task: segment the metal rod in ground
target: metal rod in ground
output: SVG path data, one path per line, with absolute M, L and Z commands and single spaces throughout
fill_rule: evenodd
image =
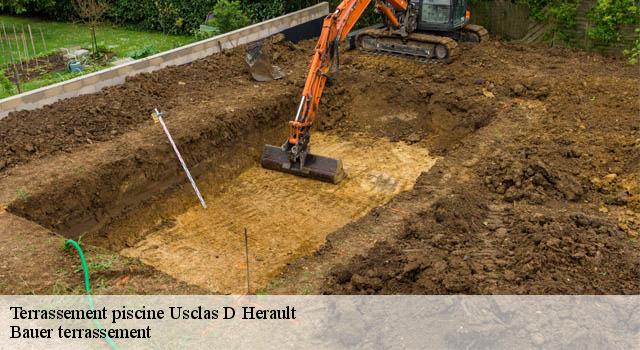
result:
M 244 241 L 245 247 L 246 267 L 246 282 L 247 294 L 251 294 L 250 283 L 250 272 L 249 261 L 248 240 L 248 234 L 246 226 L 244 229 Z
M 195 181 L 192 176 L 175 143 L 170 133 L 163 120 L 162 113 L 155 109 L 155 115 L 160 123 L 172 146 L 191 184 L 203 208 L 207 208 L 205 201 L 200 192 L 197 186 Z

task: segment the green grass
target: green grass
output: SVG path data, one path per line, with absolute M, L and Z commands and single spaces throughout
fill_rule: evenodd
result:
M 33 49 L 28 34 L 27 24 L 31 26 L 35 46 L 36 56 L 45 56 L 63 47 L 80 47 L 90 49 L 91 45 L 91 34 L 88 26 L 78 23 L 70 23 L 56 22 L 24 17 L 0 15 L 0 31 L 3 23 L 10 38 L 14 53 L 14 59 L 18 58 L 13 35 L 13 26 L 20 34 L 24 28 L 27 39 L 29 57 L 33 57 Z M 155 52 L 165 51 L 195 41 L 195 37 L 167 35 L 157 32 L 151 32 L 139 31 L 106 24 L 100 26 L 97 31 L 98 46 L 114 53 L 119 57 L 126 57 L 145 50 Z M 23 91 L 27 91 L 51 84 L 66 80 L 79 75 L 78 73 L 54 73 L 45 75 L 36 80 L 23 83 Z M 17 93 L 17 89 L 8 87 L 6 80 L 0 71 L 0 99 Z M 4 53 L 0 47 L 0 67 L 10 63 L 10 56 L 7 43 L 3 41 Z M 85 70 L 84 74 L 102 69 L 107 66 L 92 66 Z M 39 31 L 42 30 L 46 44 L 46 51 Z M 21 39 L 18 44 L 22 47 Z
M 90 66 L 85 66 L 83 72 L 78 73 L 74 73 L 66 71 L 54 72 L 44 74 L 36 79 L 25 82 L 22 82 L 21 87 L 23 91 L 28 91 L 67 80 L 86 74 L 98 71 L 109 66 L 92 65 L 88 65 Z M 11 93 L 6 94 L 6 97 L 17 93 L 15 85 L 14 87 L 13 85 Z M 3 96 L 3 91 L 1 86 L 0 89 L 0 98 L 4 97 Z

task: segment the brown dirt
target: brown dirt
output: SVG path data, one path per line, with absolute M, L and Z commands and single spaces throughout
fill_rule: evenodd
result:
M 436 101 L 433 96 L 449 96 L 442 113 L 431 118 L 416 118 L 409 129 L 427 133 L 427 144 L 443 153 L 443 159 L 419 179 L 413 191 L 330 236 L 327 243 L 313 256 L 298 260 L 269 290 L 275 293 L 383 294 L 605 294 L 609 293 L 636 294 L 640 292 L 640 255 L 637 244 L 638 224 L 638 157 L 640 130 L 638 71 L 620 62 L 578 52 L 495 43 L 468 49 L 459 61 L 446 67 L 448 75 L 433 71 L 427 81 L 414 81 L 434 93 L 428 103 Z M 435 128 L 419 123 L 434 119 L 446 126 L 434 135 Z M 463 111 L 463 119 L 454 119 L 447 113 L 457 109 Z M 475 111 L 456 103 L 460 99 L 472 101 Z M 463 139 L 458 136 L 485 126 Z M 483 99 L 498 111 L 492 116 L 491 109 Z M 403 95 L 415 95 L 414 87 Z
M 76 251 L 72 249 L 64 249 L 64 238 L 22 218 L 0 210 L 0 224 L 3 228 L 0 232 L 0 252 L 3 258 L 0 264 L 0 294 L 83 294 L 85 290 L 82 267 Z M 135 260 L 126 258 L 105 249 L 83 245 L 91 275 L 91 288 L 94 293 L 103 294 L 202 294 L 207 291 L 184 283 L 179 283 L 173 278 Z
M 63 101 L 39 110 L 14 113 L 0 122 L 0 131 L 3 135 L 3 149 L 9 157 L 2 158 L 0 174 L 0 205 L 21 216 L 45 226 L 44 231 L 51 230 L 72 238 L 90 238 L 92 233 L 139 206 L 152 202 L 167 191 L 179 190 L 184 176 L 170 149 L 165 137 L 149 115 L 154 105 L 168 113 L 167 122 L 195 176 L 206 173 L 215 166 L 219 179 L 229 178 L 257 160 L 262 143 L 281 137 L 283 124 L 293 108 L 290 104 L 298 87 L 289 78 L 265 87 L 254 83 L 246 76 L 241 49 L 183 67 L 165 69 L 159 72 L 130 79 L 125 85 L 107 89 L 102 93 Z M 55 262 L 36 269 L 25 268 L 20 264 L 19 255 L 12 253 L 19 241 L 13 240 L 7 246 L 6 263 L 1 270 L 5 275 L 22 270 L 35 285 L 46 287 L 64 260 L 57 260 L 60 253 L 55 246 L 28 243 L 39 240 L 40 236 L 22 236 L 26 245 L 36 246 L 35 253 L 52 258 Z M 174 289 L 184 284 L 147 266 L 152 278 L 167 279 L 167 293 L 179 293 Z M 0 225 L 0 236 L 13 237 L 19 228 Z M 285 47 L 280 50 L 282 58 L 293 56 L 298 49 Z M 172 95 L 180 95 L 183 103 L 179 109 L 172 108 Z M 242 137 L 249 139 L 244 144 L 246 152 L 238 153 L 236 141 Z M 6 293 L 20 293 L 26 291 L 5 286 Z M 170 209 L 177 213 L 190 207 L 185 204 Z M 162 97 L 146 94 L 156 88 L 162 91 Z M 183 288 L 187 294 L 189 290 L 202 294 L 201 289 Z M 109 288 L 100 290 L 105 293 L 120 293 Z M 156 291 L 151 283 L 148 294 Z M 86 133 L 93 135 L 93 140 L 85 138 Z M 219 89 L 221 83 L 230 88 Z M 136 293 L 145 293 L 144 289 L 137 289 Z
M 76 98 L 64 100 L 35 111 L 14 112 L 0 122 L 0 172 L 32 160 L 62 153 L 68 153 L 117 138 L 150 122 L 150 111 L 157 107 L 169 114 L 176 110 L 180 111 L 191 106 L 207 106 L 207 101 L 219 99 L 220 95 L 233 96 L 226 88 L 232 86 L 249 90 L 254 83 L 245 75 L 244 54 L 242 50 L 236 50 L 178 67 L 171 67 L 154 74 L 143 74 L 127 79 L 125 84 L 104 89 L 101 93 L 81 96 Z M 273 61 L 277 64 L 300 52 L 297 48 L 282 48 L 278 51 L 278 58 Z M 214 110 L 222 106 L 209 107 Z M 44 124 L 35 120 L 45 120 Z M 32 123 L 24 120 L 34 120 Z
M 20 64 L 16 63 L 15 67 L 17 70 L 21 83 L 38 78 L 42 75 L 48 73 L 62 71 L 66 70 L 66 62 L 64 61 L 62 53 L 55 53 L 44 57 L 40 57 L 25 61 Z M 13 65 L 7 65 L 5 69 L 5 75 L 11 82 L 16 83 L 16 77 Z
M 153 208 L 145 208 L 132 212 L 130 216 L 107 230 L 105 236 L 95 240 L 96 244 L 106 245 L 126 256 L 137 258 L 180 280 L 223 293 L 242 293 L 246 291 L 245 282 L 246 268 L 243 235 L 244 227 L 248 230 L 252 286 L 262 288 L 281 271 L 288 262 L 316 251 L 330 233 L 369 212 L 372 208 L 385 203 L 399 193 L 411 189 L 417 177 L 435 163 L 436 158 L 430 157 L 428 151 L 399 142 L 395 143 L 359 135 L 348 142 L 334 135 L 315 133 L 313 142 L 314 152 L 340 158 L 348 175 L 339 186 L 295 177 L 261 168 L 257 162 L 219 188 L 219 179 L 200 178 L 199 186 L 207 203 L 206 211 L 194 200 L 189 187 L 182 190 L 190 195 L 186 201 L 179 194 Z M 176 216 L 167 217 L 167 207 L 180 206 L 190 202 L 192 207 Z M 154 212 L 164 213 L 152 227 L 148 226 L 149 219 L 141 219 Z M 302 225 L 292 226 L 289 215 L 293 211 Z M 369 157 L 374 152 L 377 158 Z
M 296 260 L 297 254 L 283 260 L 279 245 L 269 247 L 282 264 L 290 264 L 265 289 L 273 293 L 435 293 L 599 294 L 640 292 L 640 254 L 636 244 L 640 220 L 640 148 L 638 71 L 622 62 L 574 51 L 489 42 L 478 46 L 464 45 L 460 59 L 449 65 L 424 64 L 400 58 L 345 52 L 341 74 L 326 91 L 317 128 L 331 137 L 366 146 L 374 138 L 410 145 L 441 156 L 435 166 L 420 176 L 414 188 L 378 205 L 326 237 L 326 242 L 313 254 L 319 242 Z M 63 101 L 37 111 L 13 113 L 1 122 L 0 201 L 9 207 L 9 211 L 70 237 L 85 236 L 86 242 L 111 249 L 144 247 L 137 257 L 178 278 L 179 274 L 144 256 L 154 250 L 153 257 L 188 252 L 175 244 L 190 238 L 189 231 L 204 239 L 208 233 L 201 230 L 174 231 L 176 218 L 190 216 L 194 198 L 162 134 L 148 116 L 156 106 L 168 112 L 170 127 L 195 175 L 206 182 L 210 194 L 233 195 L 236 211 L 254 214 L 257 227 L 282 218 L 286 210 L 255 214 L 255 195 L 269 186 L 251 175 L 262 144 L 278 142 L 284 137 L 284 122 L 294 112 L 313 42 L 300 45 L 276 45 L 273 49 L 274 61 L 290 74 L 283 80 L 259 85 L 249 80 L 240 50 L 134 78 L 101 93 Z M 318 224 L 323 237 L 344 223 L 328 210 L 338 204 L 316 200 L 318 214 L 307 212 L 328 222 Z M 214 284 L 190 280 L 210 292 L 221 291 Z M 321 195 L 321 189 L 309 185 L 305 192 Z M 229 227 L 239 228 L 231 210 Z M 189 259 L 175 271 L 189 271 Z M 157 246 L 144 246 L 155 238 L 161 238 Z M 40 253 L 57 256 L 43 247 Z M 212 243 L 205 239 L 196 249 Z M 15 263 L 5 269 L 21 269 Z

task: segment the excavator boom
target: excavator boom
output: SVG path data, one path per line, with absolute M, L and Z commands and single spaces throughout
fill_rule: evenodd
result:
M 345 0 L 338 6 L 336 10 L 325 18 L 320 36 L 316 46 L 303 92 L 295 117 L 289 123 L 289 136 L 287 140 L 281 147 L 266 145 L 263 152 L 261 163 L 263 167 L 333 183 L 338 183 L 345 176 L 341 161 L 308 153 L 311 134 L 311 128 L 315 120 L 318 106 L 323 93 L 328 76 L 337 68 L 338 63 L 339 47 L 372 0 Z M 397 0 L 393 3 L 406 6 L 406 1 Z
M 289 137 L 281 147 L 266 145 L 263 154 L 261 162 L 263 167 L 329 182 L 337 183 L 345 176 L 341 161 L 316 155 L 310 154 L 311 128 L 315 121 L 317 111 L 327 80 L 331 74 L 337 71 L 339 63 L 339 48 L 372 0 L 343 0 L 334 12 L 325 17 L 321 33 L 315 49 L 304 88 L 295 117 L 289 123 Z M 468 24 L 470 13 L 465 11 L 465 0 L 448 0 L 452 6 L 443 6 L 430 0 L 417 1 L 399 0 L 376 0 L 376 9 L 385 18 L 386 28 L 364 30 L 354 37 L 356 46 L 366 52 L 389 53 L 448 63 L 458 54 L 457 41 L 479 42 L 485 40 L 488 34 L 485 29 L 477 25 Z M 448 13 L 443 14 L 442 9 L 448 9 Z M 443 20 L 443 15 L 448 21 Z

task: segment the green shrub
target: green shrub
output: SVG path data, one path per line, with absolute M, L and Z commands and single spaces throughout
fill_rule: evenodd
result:
M 323 0 L 189 0 L 106 0 L 109 6 L 104 18 L 112 23 L 147 30 L 156 30 L 171 34 L 196 33 L 210 11 L 218 11 L 222 16 L 221 23 L 218 23 L 220 32 L 237 29 L 240 24 L 246 25 L 252 22 L 258 22 L 317 4 Z M 73 5 L 73 0 L 0 0 L 0 11 L 4 13 L 35 15 L 61 21 L 70 21 L 78 19 L 77 9 Z M 356 26 L 361 27 L 379 22 L 381 17 L 373 12 L 375 7 L 371 4 Z M 342 0 L 329 0 L 332 11 Z M 528 0 L 532 1 L 545 1 L 543 0 Z M 240 17 L 234 19 L 235 14 Z
M 124 25 L 128 25 L 140 29 L 161 31 L 168 34 L 178 34 L 189 33 L 200 26 L 204 21 L 207 14 L 215 4 L 216 0 L 196 0 L 192 1 L 170 0 L 109 0 L 112 4 L 109 11 L 106 15 L 107 19 L 117 24 Z
M 530 16 L 539 21 L 544 20 L 546 16 L 545 11 L 545 7 L 553 2 L 549 0 L 520 0 L 517 2 L 526 4 L 529 8 Z
M 0 0 L 0 13 L 37 15 L 43 17 L 61 20 L 68 20 L 77 18 L 76 10 L 72 0 Z
M 16 90 L 15 87 L 11 81 L 6 77 L 4 72 L 0 72 L 0 96 L 7 96 L 12 94 Z
M 624 50 L 624 54 L 628 56 L 629 56 L 629 63 L 632 64 L 637 64 L 639 59 L 640 59 L 640 28 L 636 28 L 635 30 L 636 38 L 631 48 Z
M 244 11 L 240 2 L 235 0 L 218 0 L 212 11 L 212 19 L 206 22 L 206 25 L 213 27 L 216 34 L 226 33 L 249 25 L 251 21 Z
M 56 0 L 4 0 L 0 2 L 0 11 L 10 13 L 17 14 L 21 14 L 29 12 L 43 12 L 51 10 L 56 6 Z
M 146 46 L 146 47 L 127 53 L 127 56 L 132 58 L 135 59 L 139 59 L 144 58 L 150 56 L 159 52 L 159 51 L 152 46 Z
M 589 11 L 588 16 L 594 26 L 589 30 L 588 34 L 591 39 L 604 43 L 614 43 L 619 42 L 621 38 L 620 33 L 620 26 L 624 24 L 640 24 L 640 8 L 635 0 L 598 0 L 595 6 Z
M 181 28 L 184 23 L 184 21 L 179 12 L 177 6 L 170 1 L 166 0 L 155 0 L 154 3 L 158 16 L 157 18 L 159 26 L 161 27 L 161 31 L 165 34 L 170 33 L 174 33 L 179 32 Z
M 548 10 L 546 14 L 547 20 L 552 24 L 551 28 L 547 34 L 555 40 L 559 40 L 567 44 L 572 44 L 574 40 L 573 31 L 576 25 L 576 14 L 579 1 L 577 0 L 556 0 L 547 7 Z
M 260 22 L 272 18 L 278 17 L 286 13 L 287 1 L 283 0 L 265 0 L 263 1 L 244 1 L 243 8 L 244 6 L 245 11 L 251 18 L 252 22 Z

